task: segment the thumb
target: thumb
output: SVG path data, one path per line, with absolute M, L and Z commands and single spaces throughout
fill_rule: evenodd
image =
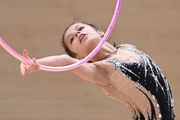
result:
M 23 56 L 28 59 L 30 59 L 29 54 L 28 56 L 28 52 L 25 48 L 23 51 Z

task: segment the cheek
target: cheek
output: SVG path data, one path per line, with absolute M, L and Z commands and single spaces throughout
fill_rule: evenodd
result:
M 88 41 L 87 42 L 87 46 L 91 48 L 91 49 L 97 46 L 101 40 L 101 37 L 97 36 L 95 36 L 91 37 L 92 38 Z
M 73 52 L 77 53 L 78 54 L 80 52 L 84 51 L 83 48 L 83 46 L 81 46 L 78 44 L 74 43 L 71 48 Z

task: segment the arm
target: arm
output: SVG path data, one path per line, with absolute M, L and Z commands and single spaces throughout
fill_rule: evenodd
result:
M 31 60 L 33 64 L 21 63 L 20 67 L 21 69 L 21 73 L 24 77 L 26 74 L 27 73 L 29 73 L 40 70 L 39 69 L 39 64 L 45 65 L 48 66 L 55 66 L 53 67 L 60 66 L 64 66 L 68 65 L 73 64 L 79 61 L 80 60 L 76 59 L 64 54 L 65 55 L 50 56 L 39 59 L 37 59 L 37 60 L 33 58 L 32 60 L 29 58 L 27 50 L 24 50 L 23 53 L 24 57 Z M 103 86 L 107 84 L 107 77 L 105 77 L 105 74 L 92 63 L 86 63 L 77 68 L 70 70 L 71 72 L 88 81 L 98 84 L 103 85 Z
M 74 69 L 70 70 L 73 73 L 79 76 L 85 80 L 98 84 L 102 86 L 106 86 L 108 83 L 108 75 L 107 70 L 102 70 L 97 67 L 97 66 L 92 63 L 85 63 L 80 66 Z M 75 63 L 79 61 L 78 59 L 71 58 L 71 62 L 72 62 L 71 64 Z
M 31 63 L 23 63 L 23 61 L 20 65 L 21 72 L 22 76 L 25 76 L 27 72 L 28 73 L 34 72 L 39 70 L 39 64 L 45 65 L 48 66 L 63 66 L 68 65 L 68 59 L 67 55 L 63 55 L 53 56 L 46 57 L 39 59 L 36 60 L 35 58 L 31 59 L 28 54 L 27 50 L 25 50 L 27 49 L 23 50 L 23 56 L 31 61 Z

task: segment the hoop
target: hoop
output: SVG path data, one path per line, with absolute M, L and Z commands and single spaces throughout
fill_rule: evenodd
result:
M 114 27 L 118 17 L 120 10 L 122 2 L 122 0 L 117 0 L 116 6 L 112 19 L 108 28 L 104 36 L 100 42 L 96 47 L 90 54 L 80 61 L 71 65 L 66 66 L 58 67 L 45 66 L 40 64 L 39 67 L 39 69 L 46 71 L 54 72 L 67 71 L 78 67 L 84 63 L 85 63 L 91 59 L 101 48 L 102 46 L 106 41 L 110 35 Z M 0 45 L 8 52 L 17 59 L 22 62 L 28 62 L 30 63 L 31 61 L 25 58 L 21 55 L 19 54 L 15 51 L 0 37 Z

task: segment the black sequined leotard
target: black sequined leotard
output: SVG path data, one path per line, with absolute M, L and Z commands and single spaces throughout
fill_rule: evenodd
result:
M 173 99 L 170 87 L 166 78 L 162 73 L 160 69 L 156 64 L 148 55 L 141 51 L 137 50 L 134 46 L 125 44 L 124 44 L 119 47 L 117 51 L 117 56 L 112 56 L 105 60 L 108 63 L 112 65 L 110 65 L 114 70 L 110 68 L 107 69 L 113 74 L 111 78 L 111 87 L 116 89 L 111 91 L 110 87 L 106 89 L 102 87 L 106 93 L 112 97 L 128 104 L 129 104 L 130 107 L 134 115 L 133 118 L 135 120 L 174 120 L 175 115 L 174 112 L 174 106 Z M 130 54 L 127 58 L 125 57 L 118 57 L 118 55 L 122 56 L 127 54 L 123 54 L 123 52 L 128 54 L 129 53 L 133 53 L 136 57 L 135 61 L 131 55 Z M 129 78 L 123 80 L 122 73 L 124 77 Z M 121 54 L 122 51 L 122 55 Z

